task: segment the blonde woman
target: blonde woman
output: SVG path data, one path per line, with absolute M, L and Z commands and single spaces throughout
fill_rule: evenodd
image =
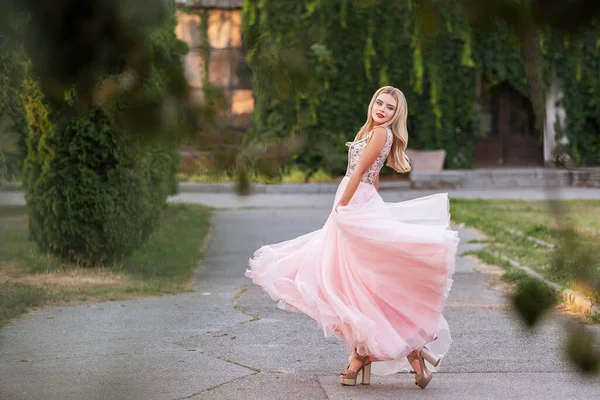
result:
M 450 229 L 448 194 L 438 194 L 398 203 L 385 203 L 378 193 L 379 172 L 385 163 L 398 172 L 405 173 L 411 168 L 405 152 L 408 142 L 407 119 L 408 112 L 406 99 L 399 89 L 387 85 L 376 91 L 369 105 L 367 120 L 352 142 L 348 143 L 349 151 L 347 172 L 337 191 L 331 213 L 322 229 L 285 242 L 261 247 L 250 260 L 246 276 L 265 289 L 282 308 L 307 314 L 321 326 L 326 336 L 335 335 L 343 339 L 351 352 L 350 363 L 340 375 L 340 384 L 355 385 L 360 374 L 362 384 L 369 384 L 371 372 L 382 375 L 413 370 L 416 385 L 422 388 L 427 386 L 451 342 L 448 326 L 442 314 L 451 284 L 458 242 L 458 233 Z

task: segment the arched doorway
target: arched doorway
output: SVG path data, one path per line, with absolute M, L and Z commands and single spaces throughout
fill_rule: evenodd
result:
M 475 144 L 475 153 L 474 158 L 476 167 L 527 166 L 538 166 L 543 165 L 543 137 L 541 129 L 536 128 L 535 117 L 531 103 L 528 98 L 521 94 L 508 83 L 504 82 L 491 88 L 487 93 L 481 93 L 478 104 L 480 121 L 485 137 L 479 139 Z

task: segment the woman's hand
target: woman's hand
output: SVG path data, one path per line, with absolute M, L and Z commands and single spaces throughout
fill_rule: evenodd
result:
M 386 143 L 387 139 L 387 131 L 381 127 L 376 127 L 373 131 L 370 138 L 367 142 L 366 146 L 349 180 L 337 206 L 336 207 L 336 212 L 339 206 L 347 206 L 357 189 L 364 175 L 376 160 Z
M 343 204 L 341 201 L 336 205 L 335 210 L 337 212 L 339 211 L 337 210 L 341 207 L 346 207 L 347 205 L 348 204 Z

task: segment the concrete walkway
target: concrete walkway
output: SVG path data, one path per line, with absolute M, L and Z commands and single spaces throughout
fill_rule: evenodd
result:
M 210 244 L 197 277 L 195 293 L 136 300 L 43 309 L 2 329 L 0 333 L 0 399 L 212 399 L 409 399 L 426 397 L 430 399 L 596 399 L 600 390 L 600 381 L 582 381 L 562 358 L 563 323 L 567 317 L 556 314 L 546 320 L 534 334 L 522 328 L 497 285 L 497 269 L 480 270 L 470 259 L 459 257 L 453 288 L 445 314 L 452 329 L 454 345 L 429 387 L 424 392 L 414 386 L 412 374 L 401 374 L 390 377 L 373 377 L 371 387 L 340 387 L 336 375 L 346 366 L 345 346 L 335 338 L 324 338 L 316 324 L 304 315 L 287 313 L 277 309 L 267 295 L 243 276 L 248 257 L 262 244 L 285 240 L 319 228 L 325 220 L 331 206 L 331 196 L 320 195 L 308 198 L 287 195 L 250 198 L 241 203 L 233 197 L 199 197 L 174 199 L 210 202 L 224 208 L 216 213 Z M 461 229 L 461 252 L 479 245 L 467 243 L 477 235 Z M 384 199 L 396 201 L 401 195 L 385 192 Z M 594 329 L 600 338 L 600 328 Z
M 189 192 L 183 192 L 169 199 L 174 202 L 184 202 L 205 204 L 219 209 L 289 207 L 331 207 L 333 193 L 327 193 L 267 194 L 255 194 L 248 196 L 241 196 L 231 193 Z M 446 190 L 411 190 L 406 188 L 385 190 L 381 192 L 383 197 L 389 201 L 400 201 L 441 192 L 447 192 L 451 198 L 478 199 L 513 199 L 520 200 L 571 199 L 600 199 L 600 188 L 582 188 L 569 187 L 546 190 L 538 188 L 528 189 L 468 189 Z M 16 191 L 0 191 L 0 204 L 17 205 L 25 204 L 24 193 Z
M 332 206 L 333 194 L 257 194 L 249 196 L 239 196 L 234 194 L 220 193 L 182 193 L 170 199 L 174 202 L 199 203 L 222 209 L 245 209 L 266 207 L 271 208 L 296 208 L 317 207 L 328 208 Z M 474 199 L 499 199 L 532 200 L 561 199 L 567 200 L 576 199 L 600 199 L 600 188 L 561 188 L 556 190 L 530 189 L 490 189 L 486 190 L 474 189 L 446 190 L 389 190 L 381 192 L 383 198 L 387 201 L 397 202 L 441 192 L 447 192 L 451 198 Z

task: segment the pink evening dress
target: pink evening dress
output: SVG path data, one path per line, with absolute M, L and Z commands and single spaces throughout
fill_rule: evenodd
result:
M 355 193 L 347 206 L 334 210 L 366 146 L 367 138 L 350 144 L 347 173 L 339 185 L 330 215 L 322 228 L 294 239 L 262 247 L 256 251 L 250 261 L 246 275 L 256 284 L 261 286 L 282 309 L 304 313 L 316 321 L 327 336 L 334 335 L 342 337 L 349 349 L 356 348 L 359 354 L 368 354 L 379 362 L 373 363 L 373 374 L 383 375 L 412 370 L 406 358 L 410 352 L 425 345 L 437 356 L 443 357 L 450 347 L 451 339 L 448 325 L 442 314 L 451 286 L 459 238 L 458 233 L 450 228 L 449 200 L 446 192 L 397 203 L 385 203 L 373 185 L 390 151 L 394 138 L 390 129 L 386 128 L 388 134 L 386 144 L 373 164 L 363 177 Z M 431 365 L 427 365 L 430 370 L 438 370 Z

